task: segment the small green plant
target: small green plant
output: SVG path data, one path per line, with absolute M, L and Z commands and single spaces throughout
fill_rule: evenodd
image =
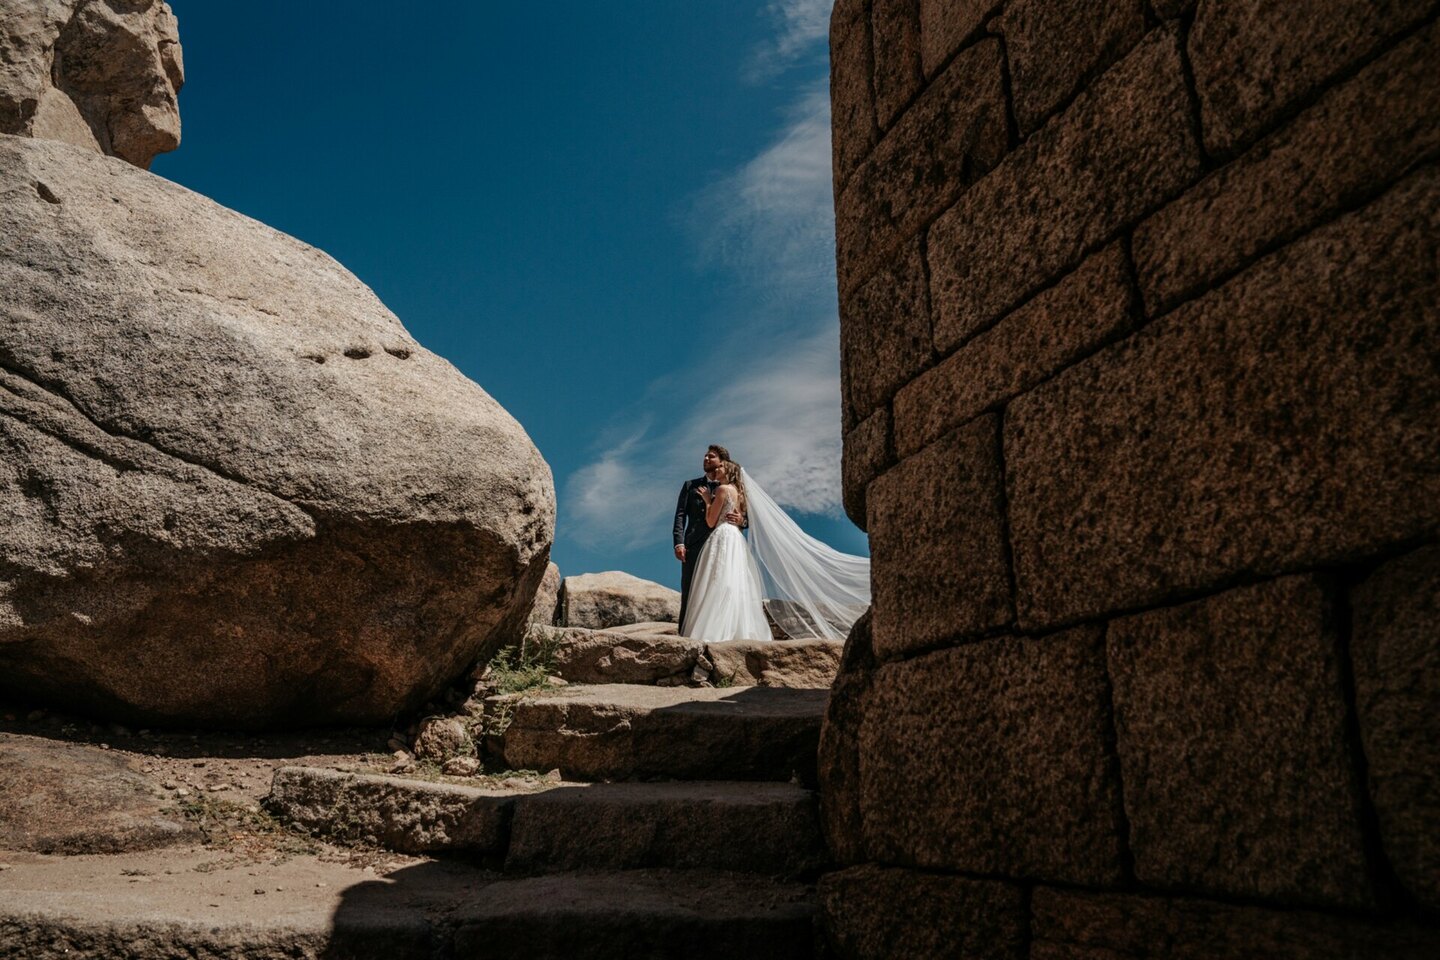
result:
M 737 672 L 733 672 L 729 674 L 723 674 L 716 670 L 712 684 L 714 688 L 729 688 L 736 685 Z
M 277 819 L 262 807 L 252 807 L 201 795 L 181 801 L 178 813 L 197 826 L 206 845 L 224 847 L 240 851 L 254 858 L 264 855 L 286 859 L 294 855 L 315 853 L 320 849 L 313 840 Z
M 487 680 L 499 694 L 518 693 L 546 686 L 548 677 L 554 669 L 554 642 L 543 634 L 528 632 L 519 645 L 501 650 L 490 662 Z

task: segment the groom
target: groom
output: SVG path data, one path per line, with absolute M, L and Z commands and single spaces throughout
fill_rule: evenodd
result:
M 682 486 L 676 506 L 673 532 L 674 554 L 682 564 L 681 588 L 680 627 L 683 631 L 694 567 L 703 546 L 712 531 L 706 520 L 706 504 L 698 492 L 703 487 L 713 494 L 718 485 L 716 473 L 722 462 L 731 460 L 729 452 L 724 446 L 713 444 L 708 447 L 702 462 L 703 476 L 685 482 Z M 736 512 L 726 515 L 726 521 L 743 526 L 743 517 Z

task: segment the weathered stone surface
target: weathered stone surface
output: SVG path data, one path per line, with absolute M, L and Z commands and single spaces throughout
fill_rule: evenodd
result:
M 870 485 L 867 499 L 871 537 L 875 651 L 884 658 L 1000 626 L 1012 620 L 1012 601 L 1002 513 L 997 418 L 985 415 L 898 465 Z
M 872 32 L 875 53 L 874 84 L 877 120 L 881 129 L 888 129 L 901 111 L 921 87 L 921 44 L 919 14 L 919 0 L 872 0 Z
M 688 677 L 704 647 L 703 642 L 672 634 L 653 635 L 572 628 L 534 628 L 533 634 L 550 652 L 554 674 L 572 683 L 621 683 L 652 684 L 667 678 Z
M 466 756 L 475 754 L 475 745 L 463 720 L 452 717 L 432 717 L 422 720 L 416 732 L 414 743 L 414 754 L 421 758 L 443 761 L 455 756 Z
M 1137 228 L 1133 243 L 1136 266 L 1148 311 L 1153 317 L 1199 292 L 1274 245 L 1300 234 L 1440 151 L 1440 65 L 1435 26 L 1431 25 L 1323 96 L 1316 104 L 1238 159 L 1200 183 Z
M 1198 0 L 1149 0 L 1149 4 L 1157 16 L 1167 19 L 1174 19 L 1192 11 Z
M 494 958 L 653 960 L 681 956 L 710 960 L 739 956 L 783 960 L 810 956 L 812 894 L 806 886 L 717 871 L 630 871 L 508 879 L 457 861 L 429 858 L 379 875 L 354 863 L 339 864 L 304 855 L 239 861 L 202 848 L 100 857 L 37 857 L 10 861 L 0 913 L 0 956 L 30 960 L 97 960 L 179 958 L 242 960 L 340 960 L 414 960 Z
M 1352 597 L 1353 625 L 1351 648 L 1357 692 L 1356 703 L 1373 801 L 1387 858 L 1407 890 L 1429 910 L 1440 912 L 1440 794 L 1437 788 L 1440 754 L 1440 641 L 1440 546 L 1432 544 L 1383 565 L 1355 590 Z
M 430 924 L 427 909 L 441 917 L 465 904 L 490 877 L 465 876 L 458 868 L 431 862 L 381 878 L 354 865 L 324 862 L 307 855 L 240 861 L 218 856 L 214 848 L 183 847 L 96 857 L 9 858 L 0 910 L 0 956 L 30 960 L 91 960 L 195 958 L 210 960 L 291 960 L 328 957 L 362 960 L 433 960 L 435 947 L 450 935 L 440 923 Z
M 1032 629 L 1146 604 L 1222 582 L 1240 572 L 1275 573 L 1351 558 L 1423 535 L 1440 523 L 1440 444 L 1435 443 L 1440 401 L 1436 263 L 1440 181 L 1433 168 L 1416 174 L 1380 199 L 1258 263 L 1218 289 L 1014 401 L 1006 414 L 1005 460 L 1020 621 Z
M 174 149 L 180 142 L 180 119 L 176 97 L 185 79 L 176 19 L 168 4 L 154 0 L 121 3 L 74 0 L 24 0 L 6 3 L 0 31 L 0 133 L 59 140 L 94 151 L 109 154 L 146 169 L 156 154 Z
M 50 854 L 116 853 L 129 850 L 141 850 L 198 838 L 198 831 L 173 810 L 170 797 L 132 769 L 121 755 L 90 746 L 0 732 L 0 850 L 27 850 Z
M 871 83 L 872 69 L 871 21 L 869 0 L 837 0 L 832 10 L 830 26 L 830 82 L 834 192 L 837 198 L 855 170 L 870 152 L 878 138 Z
M 1108 739 L 1108 704 L 1100 630 L 1084 627 L 1036 639 L 998 637 L 878 668 L 860 730 L 860 768 L 864 835 L 868 856 L 891 863 L 1104 886 L 1120 881 L 1120 794 Z
M 989 39 L 965 51 L 938 76 L 879 143 L 836 200 L 837 273 L 843 298 L 963 191 L 999 161 L 1008 147 L 999 43 Z
M 1193 134 L 1176 33 L 1169 27 L 1154 30 L 1134 51 L 1099 78 L 1067 108 L 958 200 L 930 229 L 928 244 L 932 314 L 937 349 L 944 353 L 991 324 L 1007 310 L 1079 262 L 1084 253 L 1177 194 L 1200 173 L 1199 153 Z
M 553 538 L 554 494 L 548 468 L 514 418 L 447 362 L 421 348 L 365 286 L 323 253 L 128 164 L 49 141 L 0 135 L 0 377 L 0 446 L 0 556 L 0 688 L 124 718 L 250 725 L 329 721 L 382 722 L 421 702 L 515 631 L 528 611 Z
M 495 710 L 507 702 L 512 722 L 503 734 L 501 748 L 506 764 L 516 769 L 561 770 L 565 776 L 583 780 L 663 778 L 707 780 L 789 780 L 797 774 L 803 782 L 813 782 L 818 735 L 827 697 L 827 691 L 755 687 L 736 689 L 695 689 L 614 684 L 567 687 L 533 696 L 496 698 L 488 705 Z
M 890 447 L 890 411 L 888 407 L 878 410 L 845 436 L 842 463 L 843 499 L 847 515 L 863 531 L 867 525 L 867 492 L 869 485 L 893 463 Z
M 1306 0 L 1300 3 L 1275 4 L 1264 0 L 1229 0 L 1200 4 L 1189 38 L 1189 51 L 1199 98 L 1206 148 L 1226 156 L 1277 123 L 1284 115 L 1348 68 L 1384 48 L 1394 37 L 1435 14 L 1437 0 Z
M 1080 89 L 1085 79 L 1101 72 L 1128 53 L 1145 33 L 1144 0 L 1085 0 L 1060 4 L 1045 0 L 1021 0 L 1008 4 L 997 21 L 996 30 L 1005 38 L 1016 117 L 1021 134 L 1028 135 L 1041 126 L 1047 116 Z
M 652 635 L 656 636 L 665 635 L 678 635 L 678 623 L 674 622 L 651 621 L 631 624 L 622 624 L 607 628 L 607 632 L 628 635 Z
M 680 592 L 617 570 L 564 578 L 560 598 L 561 616 L 557 622 L 563 626 L 602 629 L 619 625 L 658 621 L 677 622 L 680 603 Z
M 460 852 L 495 855 L 504 853 L 513 793 L 469 786 L 375 775 L 351 774 L 310 767 L 282 767 L 276 771 L 265 805 L 276 816 L 299 827 L 342 841 L 371 843 L 406 853 Z
M 1404 924 L 1379 924 L 1328 914 L 1289 910 L 1280 911 L 1197 900 L 1083 892 L 1036 887 L 1031 901 L 1033 943 L 1030 956 L 1034 960 L 1115 960 L 1138 957 L 1164 957 L 1168 960 L 1277 960 L 1364 960 L 1370 958 L 1417 960 L 1433 956 L 1436 943 L 1435 931 Z
M 505 867 L 507 871 L 555 872 L 560 870 L 666 868 L 730 870 L 769 875 L 794 875 L 823 866 L 826 860 L 812 792 L 791 784 L 719 782 L 567 785 L 517 799 Z
M 1078 269 L 1001 320 L 997 325 L 973 339 L 940 364 L 920 376 L 897 392 L 894 403 L 895 455 L 906 458 L 983 411 L 1022 392 L 1073 363 L 1130 328 L 1136 312 L 1136 297 L 1123 250 L 1116 244 L 1085 260 Z
M 828 846 L 835 861 L 842 865 L 856 863 L 864 859 L 860 778 L 859 735 L 875 664 L 871 640 L 871 613 L 866 613 L 855 623 L 846 641 L 840 670 L 832 687 L 821 732 L 818 753 L 821 821 Z
M 1124 796 L 1137 878 L 1149 886 L 1323 905 L 1369 906 L 1375 899 L 1367 875 L 1357 782 L 1346 738 L 1346 715 L 1337 638 L 1329 599 L 1316 579 L 1304 575 L 1231 590 L 1205 600 L 1111 621 L 1107 641 Z
M 923 66 L 925 76 L 932 76 L 966 40 L 978 31 L 987 17 L 1001 5 L 1001 0 L 920 0 L 920 8 Z
M 931 361 L 931 332 L 924 260 L 920 237 L 916 237 L 897 254 L 895 264 L 876 273 L 851 295 L 842 299 L 841 322 L 842 383 L 847 406 L 847 421 L 852 428 L 872 414 L 892 397 L 896 390 L 922 370 Z
M 714 675 L 722 682 L 738 686 L 752 685 L 797 688 L 828 689 L 837 673 L 843 642 L 813 638 L 798 640 L 759 641 L 734 641 L 707 645 L 706 654 L 714 665 Z
M 976 960 L 1021 960 L 1027 956 L 1027 920 L 1022 891 L 1018 885 L 956 877 L 930 875 L 910 870 L 867 865 L 825 875 L 817 887 L 820 918 L 835 956 L 852 960 L 886 960 L 899 957 L 920 960 L 961 957 Z
M 807 888 L 720 872 L 696 871 L 629 871 L 613 874 L 555 875 L 504 881 L 490 886 L 455 918 L 461 923 L 453 938 L 456 960 L 481 960 L 493 957 L 523 957 L 538 960 L 658 960 L 681 957 L 697 960 L 791 960 L 812 955 L 813 905 Z
M 562 579 L 558 566 L 551 561 L 547 566 L 536 592 L 528 621 L 531 625 L 548 626 L 555 624 L 558 614 L 559 595 Z

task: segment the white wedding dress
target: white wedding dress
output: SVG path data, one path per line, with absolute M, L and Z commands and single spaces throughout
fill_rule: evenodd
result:
M 720 522 L 703 544 L 692 578 L 686 621 L 681 627 L 680 634 L 706 642 L 723 642 L 735 640 L 770 640 L 772 636 L 764 611 L 760 577 L 740 529 L 730 522 Z M 732 494 L 728 491 L 719 511 L 722 517 L 737 508 Z
M 718 525 L 703 545 L 692 580 L 686 623 L 681 625 L 680 634 L 708 642 L 773 639 L 766 612 L 785 636 L 795 639 L 816 637 L 844 641 L 852 625 L 870 605 L 870 558 L 843 554 L 805 533 L 756 482 L 748 472 L 741 469 L 748 509 L 749 538 L 729 522 Z M 722 516 L 735 508 L 731 499 L 721 507 Z

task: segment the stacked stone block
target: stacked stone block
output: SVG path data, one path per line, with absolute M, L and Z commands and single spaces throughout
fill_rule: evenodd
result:
M 832 91 L 847 513 L 871 535 L 875 606 L 850 637 L 822 740 L 823 816 L 840 869 L 821 881 L 824 938 L 837 957 L 1426 957 L 1440 955 L 1440 345 L 1440 0 L 1074 0 L 838 0 L 832 19 Z

